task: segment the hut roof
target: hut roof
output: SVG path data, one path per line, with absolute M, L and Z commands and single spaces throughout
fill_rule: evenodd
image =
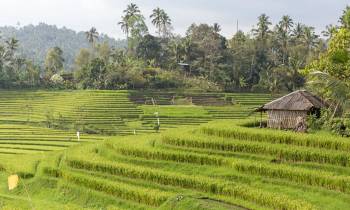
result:
M 258 109 L 256 110 L 258 111 L 275 110 L 281 110 L 300 111 L 308 111 L 312 108 L 322 108 L 326 106 L 326 104 L 318 97 L 305 90 L 298 90 L 275 100 L 264 105 Z

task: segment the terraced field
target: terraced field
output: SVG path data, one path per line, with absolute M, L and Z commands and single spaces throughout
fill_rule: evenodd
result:
M 41 152 L 53 151 L 60 150 L 85 142 L 91 142 L 100 141 L 104 139 L 99 136 L 87 135 L 81 135 L 79 142 L 74 132 L 73 134 L 66 131 L 57 130 L 45 128 L 34 127 L 22 125 L 12 125 L 0 124 L 0 154 L 31 154 Z
M 2 100 L 0 103 L 0 123 L 15 124 L 29 124 L 43 127 L 47 127 L 70 130 L 80 130 L 87 133 L 95 133 L 111 135 L 120 134 L 131 134 L 132 130 L 125 125 L 125 119 L 132 120 L 138 120 L 139 116 L 144 112 L 128 100 L 128 91 L 59 91 L 55 92 L 47 91 L 1 91 L 0 94 Z M 147 128 L 138 128 L 139 132 L 143 131 L 147 132 Z
M 137 105 L 130 101 L 131 96 L 129 91 L 0 91 L 0 140 L 0 154 L 14 155 L 23 154 L 31 154 L 62 150 L 74 145 L 86 142 L 96 142 L 104 139 L 105 135 L 130 135 L 148 133 L 155 133 L 154 127 L 157 122 L 155 112 L 159 113 L 161 130 L 183 126 L 189 126 L 199 125 L 217 119 L 239 119 L 247 117 L 251 106 L 239 105 L 224 106 L 176 105 Z M 197 101 L 203 101 L 209 97 L 214 97 L 214 94 L 196 93 Z M 247 93 L 246 96 L 236 95 L 237 99 L 244 101 L 244 97 L 251 97 Z M 81 132 L 81 141 L 77 141 L 76 131 Z M 262 95 L 263 100 L 268 100 L 267 95 Z M 260 98 L 256 102 L 261 103 Z
M 140 117 L 143 126 L 153 127 L 157 121 L 157 116 L 153 113 L 158 113 L 162 129 L 173 128 L 181 125 L 185 125 L 189 126 L 198 125 L 217 119 L 245 119 L 256 115 L 253 111 L 260 106 L 272 100 L 274 97 L 268 94 L 238 93 L 190 93 L 162 92 L 160 93 L 156 92 L 131 92 L 131 100 L 138 104 L 145 113 Z M 171 105 L 173 98 L 186 99 L 190 101 L 191 105 Z M 153 100 L 157 105 L 149 105 Z
M 213 120 L 220 119 L 244 119 L 249 117 L 253 109 L 272 98 L 266 94 L 219 94 L 217 98 L 214 93 L 207 94 L 191 93 L 192 105 L 155 105 L 133 104 L 130 92 L 124 91 L 0 91 L 1 100 L 0 105 L 0 183 L 7 183 L 7 177 L 12 174 L 18 174 L 21 182 L 16 190 L 9 192 L 4 184 L 0 188 L 0 209 L 158 209 L 162 210 L 175 209 L 240 209 L 312 209 L 319 206 L 332 207 L 337 206 L 348 207 L 346 169 L 348 163 L 345 155 L 347 144 L 340 144 L 336 138 L 332 151 L 321 150 L 316 144 L 299 145 L 302 140 L 293 142 L 288 138 L 283 141 L 278 137 L 271 137 L 275 142 L 254 136 L 245 136 L 248 132 L 243 130 L 237 134 L 232 120 L 221 124 Z M 305 199 L 299 195 L 303 189 L 312 189 L 316 193 L 309 193 L 310 199 Z M 304 180 L 301 175 L 317 175 L 316 169 L 323 173 L 314 180 Z M 156 113 L 160 116 L 161 132 L 156 134 L 153 127 L 157 122 Z M 334 200 L 335 204 L 327 204 L 324 199 L 332 199 L 336 194 L 341 197 Z M 331 178 L 332 169 L 340 172 L 335 179 Z M 76 135 L 77 129 L 81 133 L 79 142 Z M 212 106 L 208 105 L 216 100 L 220 101 Z M 301 185 L 302 189 L 296 189 L 295 185 Z M 291 146 L 290 150 L 285 149 L 285 145 Z M 227 126 L 228 131 L 221 131 Z
M 227 209 L 350 209 L 350 154 L 350 143 L 348 139 L 324 134 L 298 134 L 289 132 L 242 127 L 243 122 L 228 120 L 214 122 L 195 128 L 183 128 L 180 132 L 176 129 L 158 134 L 123 137 L 113 137 L 100 144 L 88 144 L 70 149 L 65 153 L 59 153 L 38 164 L 37 176 L 29 183 L 27 188 L 33 188 L 40 183 L 50 183 L 46 195 L 61 195 L 53 200 L 59 203 L 69 200 L 71 205 L 80 205 L 84 202 L 84 208 L 116 209 Z M 23 187 L 15 191 L 17 195 L 25 195 Z M 36 200 L 42 197 L 31 194 L 32 199 Z
M 128 91 L 74 91 L 70 92 L 26 91 L 3 91 L 0 115 L 0 183 L 6 183 L 8 174 L 19 174 L 21 183 L 15 191 L 10 192 L 3 186 L 0 190 L 0 206 L 4 209 L 155 209 L 163 210 L 174 209 L 317 209 L 350 209 L 350 169 L 350 142 L 346 139 L 335 137 L 328 134 L 298 134 L 281 131 L 256 129 L 242 126 L 242 119 L 247 118 L 253 109 L 271 98 L 267 95 L 251 94 L 227 94 L 223 97 L 231 101 L 232 105 L 218 106 L 208 106 L 208 102 L 216 98 L 211 94 L 191 96 L 198 105 L 137 105 L 130 101 Z M 161 134 L 154 133 L 152 126 L 157 122 L 155 111 L 160 116 Z M 77 141 L 76 130 L 82 130 L 81 139 Z M 149 133 L 153 134 L 133 135 L 126 137 L 119 136 L 133 134 L 135 129 L 136 134 Z M 217 119 L 228 119 L 225 121 L 213 121 Z
M 124 135 L 148 133 L 153 133 L 157 118 L 155 114 L 156 111 L 159 115 L 162 130 L 185 125 L 198 125 L 216 119 L 239 119 L 246 118 L 251 114 L 253 109 L 270 100 L 271 96 L 267 94 L 234 94 L 212 93 L 194 93 L 176 96 L 182 99 L 190 97 L 193 103 L 189 105 L 140 105 L 147 102 L 152 95 L 148 92 L 139 92 L 137 96 L 141 98 L 137 100 L 145 100 L 140 104 L 134 104 L 135 98 L 135 92 L 121 91 L 0 91 L 1 100 L 0 105 L 0 124 L 30 125 L 35 126 L 53 128 L 74 132 L 78 130 L 84 133 L 110 135 Z M 160 92 L 158 97 L 162 98 L 162 104 L 170 104 L 175 92 Z M 229 99 L 230 103 L 224 100 L 225 97 Z
M 249 105 L 254 107 L 265 103 L 273 98 L 270 94 L 254 93 L 226 93 L 210 92 L 206 93 L 200 92 L 162 91 L 153 90 L 151 91 L 130 91 L 130 100 L 136 104 L 143 105 L 173 105 L 178 103 L 177 100 L 180 99 L 185 99 L 194 105 L 203 106 L 219 106 L 236 104 Z

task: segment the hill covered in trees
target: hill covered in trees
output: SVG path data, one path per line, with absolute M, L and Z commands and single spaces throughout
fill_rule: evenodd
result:
M 66 69 L 71 67 L 74 62 L 74 59 L 78 51 L 82 48 L 88 48 L 91 46 L 88 41 L 84 32 L 78 32 L 64 27 L 60 28 L 54 25 L 50 25 L 43 23 L 36 25 L 29 25 L 21 27 L 6 26 L 0 27 L 0 32 L 2 40 L 6 40 L 13 37 L 20 42 L 18 51 L 27 58 L 34 61 L 34 63 L 41 65 L 44 63 L 47 52 L 50 48 L 59 47 L 63 52 L 64 63 Z M 98 37 L 98 42 L 107 42 L 111 46 L 118 48 L 126 47 L 126 42 L 122 40 L 116 40 L 103 34 Z

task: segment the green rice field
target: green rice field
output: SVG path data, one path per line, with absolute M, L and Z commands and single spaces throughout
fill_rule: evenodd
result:
M 281 209 L 285 210 L 338 209 L 350 209 L 350 139 L 335 136 L 325 132 L 309 134 L 300 134 L 288 131 L 254 128 L 249 126 L 259 121 L 259 117 L 251 111 L 274 98 L 267 94 L 239 93 L 186 93 L 166 91 L 142 92 L 138 91 L 0 91 L 0 188 L 0 209 L 58 209 L 179 210 L 214 210 Z M 15 173 L 20 177 L 18 187 L 10 192 L 7 187 L 7 177 Z M 157 123 L 157 116 L 157 112 L 161 126 L 158 132 L 153 128 Z M 80 141 L 76 135 L 76 131 L 80 131 Z

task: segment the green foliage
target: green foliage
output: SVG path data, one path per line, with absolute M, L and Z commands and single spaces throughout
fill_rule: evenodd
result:
M 184 37 L 171 35 L 171 20 L 167 13 L 161 8 L 155 8 L 150 16 L 152 24 L 157 28 L 158 37 L 154 37 L 149 33 L 145 17 L 138 6 L 132 3 L 124 11 L 119 24 L 126 36 L 128 46 L 126 50 L 115 50 L 119 42 L 99 34 L 94 26 L 87 32 L 74 33 L 67 29 L 61 29 L 43 24 L 36 26 L 28 26 L 18 29 L 11 27 L 2 28 L 6 38 L 5 43 L 7 50 L 13 54 L 18 49 L 46 70 L 46 81 L 39 81 L 40 69 L 24 65 L 23 59 L 16 59 L 16 65 L 2 67 L 0 74 L 4 87 L 22 86 L 31 87 L 39 86 L 52 87 L 47 81 L 55 74 L 59 73 L 64 69 L 69 70 L 74 69 L 77 80 L 77 85 L 71 80 L 61 88 L 86 88 L 109 89 L 148 88 L 170 88 L 177 87 L 188 88 L 190 83 L 204 80 L 220 89 L 228 91 L 244 91 L 253 90 L 268 91 L 273 94 L 286 91 L 292 91 L 303 87 L 306 77 L 298 71 L 308 66 L 306 73 L 313 71 L 322 71 L 341 81 L 349 77 L 347 69 L 350 58 L 347 47 L 349 37 L 347 20 L 349 9 L 345 9 L 340 20 L 342 26 L 329 26 L 325 34 L 330 38 L 328 43 L 317 35 L 314 28 L 300 23 L 294 23 L 290 16 L 284 15 L 278 23 L 272 28 L 273 24 L 266 14 L 259 15 L 257 24 L 249 35 L 239 31 L 228 41 L 221 33 L 221 28 L 219 24 L 192 24 Z M 107 73 L 98 74 L 103 77 L 91 79 L 92 73 L 97 66 Z M 39 49 L 31 43 L 38 43 L 37 36 L 46 43 L 38 45 L 44 49 Z M 327 46 L 329 50 L 322 56 L 320 61 L 310 63 L 326 50 Z M 6 39 L 14 33 L 21 43 L 14 39 Z M 58 38 L 52 41 L 47 41 L 49 36 Z M 157 76 L 147 74 L 157 71 Z M 28 34 L 35 38 L 26 39 Z M 188 78 L 188 82 L 183 82 L 183 78 Z M 103 64 L 95 60 L 102 59 Z M 156 67 L 158 70 L 149 70 Z M 173 74 L 166 71 L 177 72 Z M 209 88 L 203 87 L 204 91 Z
M 45 61 L 45 71 L 46 69 L 45 76 L 48 78 L 52 78 L 50 77 L 62 71 L 63 71 L 63 66 L 64 60 L 62 56 L 63 52 L 59 47 L 55 47 L 48 50 Z
M 182 87 L 184 86 L 183 82 L 185 81 L 181 80 L 182 76 L 179 72 L 173 71 L 164 71 L 158 70 L 157 74 L 155 77 L 153 82 L 151 82 L 155 84 L 151 84 L 151 88 L 159 89 L 176 88 Z M 195 86 L 193 83 L 192 86 Z
M 193 78 L 189 78 L 185 79 L 185 83 L 187 88 L 198 90 L 209 91 L 220 91 L 221 89 L 221 87 L 216 83 L 211 81 L 207 78 L 203 77 L 191 77 Z
M 92 27 L 89 31 L 85 32 L 87 40 L 93 45 L 95 44 L 96 39 L 98 39 L 99 35 L 99 34 L 96 29 L 95 27 Z
M 68 70 L 72 68 L 74 63 L 74 58 L 81 48 L 90 48 L 91 45 L 86 38 L 85 32 L 77 32 L 64 27 L 60 28 L 54 25 L 49 25 L 44 23 L 40 23 L 37 25 L 31 25 L 21 26 L 20 28 L 9 26 L 0 27 L 2 38 L 8 39 L 14 37 L 19 40 L 19 53 L 21 54 L 30 60 L 34 61 L 35 65 L 43 66 L 44 64 L 46 55 L 49 49 L 58 46 L 63 52 L 63 57 L 65 61 L 64 68 Z M 100 35 L 97 42 L 108 42 L 112 47 L 123 48 L 127 46 L 127 43 L 123 40 L 116 40 L 105 35 Z
M 20 28 L 19 30 L 12 28 L 4 28 L 5 34 L 15 33 L 19 40 L 24 42 L 24 46 L 20 47 L 29 57 L 34 56 L 36 61 L 43 66 L 46 72 L 46 79 L 39 84 L 38 74 L 32 75 L 28 82 L 32 86 L 37 85 L 58 88 L 48 82 L 52 75 L 59 73 L 64 69 L 69 70 L 74 69 L 77 81 L 64 81 L 62 88 L 88 88 L 105 89 L 154 88 L 191 88 L 191 83 L 197 83 L 204 91 L 212 88 L 230 91 L 244 91 L 253 90 L 268 91 L 273 94 L 285 91 L 292 91 L 298 89 L 304 85 L 304 77 L 297 71 L 303 68 L 315 58 L 324 50 L 325 42 L 316 35 L 313 27 L 306 26 L 300 23 L 294 24 L 293 20 L 285 14 L 272 31 L 272 23 L 267 15 L 263 14 L 258 18 L 258 22 L 251 35 L 239 31 L 228 41 L 221 33 L 221 28 L 219 24 L 192 24 L 184 37 L 171 35 L 171 19 L 163 9 L 159 8 L 154 9 L 150 17 L 152 22 L 156 26 L 159 37 L 154 37 L 149 33 L 145 18 L 137 5 L 132 3 L 124 11 L 119 24 L 126 35 L 128 47 L 123 51 L 114 49 L 118 42 L 99 34 L 94 26 L 87 32 L 81 32 L 73 35 L 72 31 L 42 24 Z M 39 49 L 37 54 L 30 53 L 27 49 L 37 49 L 31 46 L 27 47 L 26 34 L 38 34 L 37 30 L 45 32 L 39 35 L 46 41 L 48 36 L 53 37 L 52 33 L 63 34 L 64 42 L 59 35 L 55 42 L 48 44 L 42 44 L 46 55 L 45 62 L 42 61 L 45 56 Z M 345 62 L 348 58 L 346 50 L 333 52 L 332 58 L 333 62 Z M 5 82 L 11 77 L 17 82 L 16 74 L 16 76 L 6 75 L 2 76 Z M 8 40 L 7 44 L 15 49 L 18 43 Z M 90 78 L 96 75 L 97 68 L 101 68 L 98 78 Z M 182 78 L 189 78 L 187 82 Z M 102 64 L 97 59 L 103 60 Z M 38 80 L 33 82 L 33 77 Z M 344 11 L 344 21 L 346 16 Z
M 332 105 L 331 108 L 334 114 L 333 114 L 332 118 L 339 112 L 346 109 L 347 102 L 349 98 L 349 84 L 348 79 L 350 75 L 350 60 L 349 51 L 348 47 L 350 43 L 350 30 L 343 28 L 341 28 L 334 34 L 330 40 L 329 47 L 327 51 L 322 55 L 320 59 L 316 60 L 306 67 L 303 73 L 309 75 L 308 82 L 308 86 L 316 92 L 321 95 Z
M 152 18 L 152 23 L 158 30 L 158 35 L 164 37 L 164 38 L 169 36 L 171 32 L 171 20 L 167 13 L 162 9 L 161 9 L 158 7 L 152 11 L 152 15 L 151 13 L 150 18 Z
M 18 53 L 19 42 L 16 38 L 11 38 L 0 44 L 0 55 L 1 53 L 0 60 L 0 88 L 8 88 L 24 86 L 25 87 L 32 87 L 37 84 L 38 84 L 39 80 L 40 73 L 40 69 L 36 66 L 30 61 L 22 57 Z
M 310 73 L 313 71 L 321 71 L 327 73 L 332 76 L 340 80 L 343 80 L 349 76 L 349 70 L 346 68 L 348 64 L 346 63 L 349 61 L 348 50 L 347 46 L 349 45 L 350 39 L 350 30 L 342 28 L 334 35 L 330 41 L 329 48 L 326 53 L 322 55 L 321 59 L 315 61 L 306 68 L 305 73 Z
M 122 20 L 118 23 L 121 27 L 121 28 L 125 33 L 127 37 L 128 45 L 128 49 L 130 53 L 133 53 L 141 38 L 148 33 L 148 29 L 144 17 L 136 4 L 131 3 L 131 4 L 126 7 L 128 8 L 124 10 L 124 16 L 122 16 Z
M 139 43 L 136 49 L 136 53 L 137 57 L 146 61 L 154 60 L 157 62 L 155 63 L 160 63 L 161 53 L 162 51 L 160 43 L 157 38 L 152 36 L 153 35 L 145 35 Z
M 81 87 L 85 89 L 93 88 L 100 89 L 104 89 L 105 87 L 104 81 L 105 79 L 105 75 L 107 71 L 107 68 L 105 62 L 100 58 L 95 58 L 87 65 L 80 69 L 79 73 L 76 74 L 77 79 L 80 83 Z
M 348 5 L 343 12 L 342 17 L 341 15 L 340 21 L 343 27 L 349 29 L 350 29 L 350 8 Z

